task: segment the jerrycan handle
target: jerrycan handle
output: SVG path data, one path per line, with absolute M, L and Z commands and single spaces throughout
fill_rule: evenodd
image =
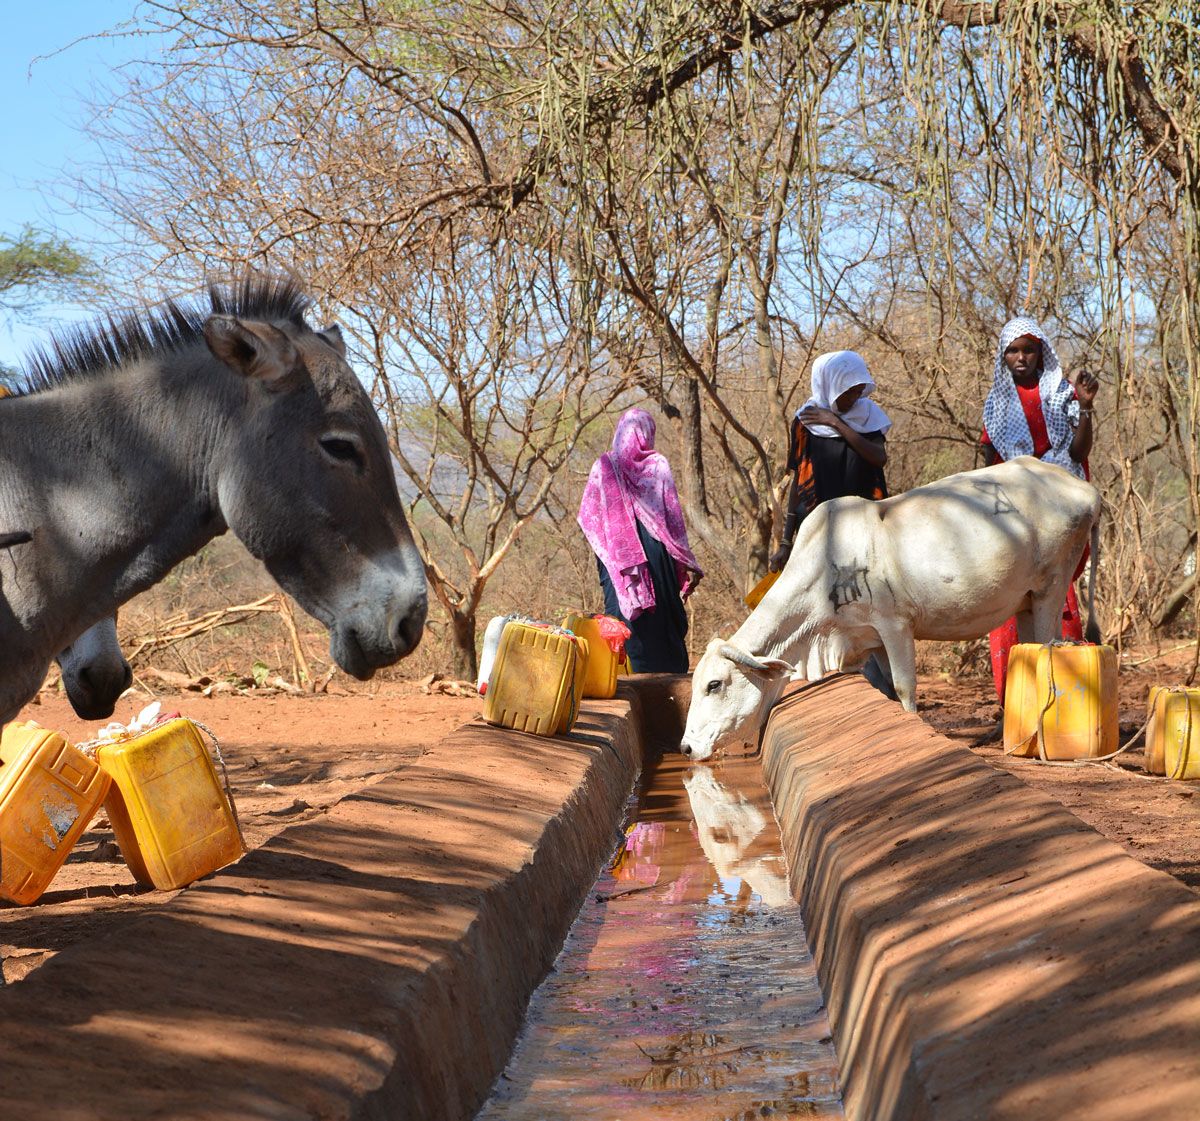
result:
M 205 733 L 211 741 L 214 753 L 220 766 L 222 782 L 233 817 L 235 826 L 240 837 L 242 832 L 235 801 L 233 796 L 228 777 L 227 766 L 222 754 L 217 736 L 209 727 L 199 721 L 187 718 L 194 725 Z
M 1172 771 L 1168 777 L 1172 779 L 1180 779 L 1186 774 L 1190 757 L 1192 734 L 1192 706 L 1189 700 L 1185 707 L 1185 726 L 1181 749 Z M 1185 687 L 1168 687 L 1162 692 L 1173 693 L 1182 693 L 1187 697 L 1190 691 Z

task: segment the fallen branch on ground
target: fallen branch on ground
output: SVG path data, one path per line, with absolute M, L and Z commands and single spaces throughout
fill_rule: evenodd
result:
M 126 656 L 131 665 L 146 655 L 225 626 L 235 625 L 262 613 L 280 613 L 278 593 L 271 593 L 251 603 L 213 610 L 193 618 L 186 618 L 174 622 L 167 620 L 160 632 L 141 640 Z

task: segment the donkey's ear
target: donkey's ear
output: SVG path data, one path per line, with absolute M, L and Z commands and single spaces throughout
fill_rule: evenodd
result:
M 242 375 L 259 380 L 273 387 L 280 387 L 303 368 L 298 351 L 285 333 L 272 325 L 262 322 L 243 320 L 228 315 L 213 315 L 204 324 L 203 333 L 209 349 L 223 363 Z
M 316 332 L 319 337 L 333 348 L 342 358 L 346 358 L 347 348 L 340 327 L 336 325 L 332 325 L 320 331 Z

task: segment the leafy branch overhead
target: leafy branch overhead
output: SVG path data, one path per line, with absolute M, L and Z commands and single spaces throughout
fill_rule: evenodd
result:
M 94 269 L 90 261 L 63 240 L 26 226 L 16 237 L 0 235 L 0 309 L 11 311 L 22 310 L 54 299 L 74 295 L 94 279 Z
M 316 57 L 390 91 L 400 110 L 421 115 L 470 156 L 473 176 L 442 189 L 424 203 L 490 205 L 510 209 L 524 202 L 544 178 L 561 173 L 567 148 L 607 132 L 631 114 L 641 116 L 712 69 L 750 52 L 773 36 L 800 32 L 809 42 L 850 31 L 861 47 L 897 28 L 912 38 L 913 73 L 919 73 L 944 33 L 990 29 L 1033 88 L 1052 70 L 1068 96 L 1098 94 L 1141 133 L 1146 152 L 1185 185 L 1195 181 L 1198 112 L 1196 100 L 1199 21 L 1195 4 L 1164 1 L 1113 3 L 1103 0 L 785 0 L 766 4 L 684 4 L 663 0 L 634 8 L 598 2 L 571 5 L 469 2 L 455 9 L 455 19 L 421 5 L 320 0 L 302 9 L 282 4 L 243 5 L 207 0 L 185 5 L 160 4 L 164 26 L 191 48 L 245 47 L 284 59 L 280 68 Z M 479 117 L 485 110 L 490 118 L 507 117 L 511 127 L 499 146 Z M 1063 66 L 1064 52 L 1087 64 L 1087 75 Z

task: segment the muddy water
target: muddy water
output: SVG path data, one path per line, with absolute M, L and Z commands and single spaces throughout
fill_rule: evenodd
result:
M 478 1117 L 482 1121 L 639 1121 L 841 1117 L 836 1060 L 798 909 L 790 899 L 777 828 L 756 758 L 736 758 L 708 768 L 671 753 L 649 772 L 620 852 L 592 889 L 553 970 L 531 1001 L 527 1024 L 510 1063 Z

